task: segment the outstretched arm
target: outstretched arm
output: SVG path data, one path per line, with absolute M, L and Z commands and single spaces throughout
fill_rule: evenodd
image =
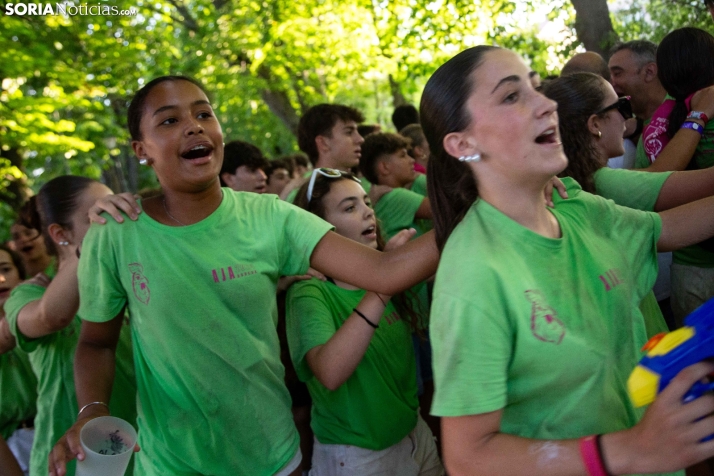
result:
M 702 438 L 712 433 L 714 417 L 708 416 L 714 409 L 714 396 L 707 395 L 687 404 L 682 404 L 682 398 L 695 382 L 714 369 L 714 364 L 700 363 L 683 370 L 667 387 L 650 407 L 641 421 L 630 429 L 604 435 L 601 439 L 602 459 L 611 474 L 626 474 L 676 471 L 714 455 L 714 442 L 700 443 Z M 549 441 L 528 439 L 500 432 L 502 410 L 484 414 L 442 418 L 442 433 L 445 465 L 449 475 L 548 476 L 571 476 L 588 474 L 581 458 L 578 439 Z
M 714 195 L 714 166 L 706 169 L 673 172 L 664 183 L 661 189 L 654 207 L 654 211 L 663 211 Z
M 714 197 L 708 197 L 660 213 L 662 221 L 662 231 L 656 247 L 659 252 L 673 251 L 697 243 L 714 236 Z
M 353 285 L 363 289 L 389 295 L 397 294 L 435 274 L 439 259 L 439 255 L 434 238 L 434 233 L 431 231 L 393 251 L 380 252 L 330 231 L 319 242 L 312 253 L 310 263 L 311 267 L 330 277 Z M 408 239 L 415 234 L 413 229 L 400 232 L 402 237 Z

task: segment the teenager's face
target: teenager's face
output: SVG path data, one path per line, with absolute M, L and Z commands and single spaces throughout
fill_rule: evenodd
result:
M 283 168 L 279 168 L 273 170 L 270 175 L 269 180 L 266 189 L 266 193 L 270 193 L 279 195 L 291 179 L 291 177 L 287 169 Z
M 25 262 L 37 260 L 42 258 L 47 255 L 45 244 L 41 234 L 38 230 L 32 229 L 16 223 L 11 226 L 11 236 L 17 251 L 21 256 Z
M 243 165 L 238 167 L 230 179 L 230 183 L 228 183 L 231 189 L 238 191 L 242 191 L 258 193 L 266 193 L 266 183 L 267 177 L 264 171 L 260 168 L 252 169 L 245 165 Z M 224 175 L 224 181 L 226 181 L 226 177 Z
M 377 241 L 376 219 L 367 195 L 360 184 L 350 179 L 335 180 L 329 191 L 322 199 L 325 210 L 325 220 L 334 226 L 337 233 L 343 236 L 376 249 Z
M 361 154 L 361 146 L 364 140 L 357 130 L 357 123 L 354 121 L 346 121 L 338 120 L 331 130 L 330 136 L 323 136 L 327 149 L 326 160 L 322 161 L 328 164 L 327 166 L 341 170 L 346 171 L 358 165 Z
M 414 181 L 417 174 L 414 168 L 415 159 L 408 155 L 407 150 L 403 148 L 391 154 L 386 154 L 384 158 L 382 159 L 384 162 L 389 174 L 402 186 L 404 186 Z
M 464 143 L 474 147 L 467 155 L 477 152 L 482 156 L 481 162 L 475 164 L 474 171 L 495 174 L 524 183 L 531 183 L 534 177 L 548 177 L 558 174 L 568 165 L 558 134 L 557 104 L 534 89 L 529 76 L 530 70 L 519 56 L 511 51 L 498 49 L 485 53 L 482 64 L 472 73 L 473 88 L 466 105 L 471 121 L 469 125 L 459 136 Z
M 2 315 L 2 307 L 9 296 L 12 289 L 20 283 L 21 281 L 18 269 L 15 266 L 9 253 L 4 250 L 0 250 L 0 315 Z
M 217 182 L 223 158 L 223 138 L 221 128 L 203 91 L 192 83 L 182 80 L 163 82 L 155 86 L 149 93 L 146 99 L 140 125 L 142 140 L 131 142 L 137 157 L 146 159 L 153 168 L 163 188 L 169 190 L 184 192 L 194 192 L 204 190 Z
M 88 213 L 89 209 L 101 198 L 114 193 L 105 185 L 98 183 L 91 183 L 82 193 L 77 202 L 77 207 L 71 218 L 72 228 L 68 234 L 68 240 L 70 244 L 76 247 L 80 245 L 89 228 L 90 224 Z
M 599 125 L 602 136 L 594 139 L 596 148 L 599 150 L 605 166 L 607 159 L 624 155 L 623 135 L 625 128 L 625 120 L 621 113 L 615 108 L 608 111 L 599 117 Z M 613 88 L 609 83 L 603 80 L 601 86 L 605 93 L 605 98 L 603 102 L 600 106 L 600 110 L 609 107 L 617 101 L 618 97 Z

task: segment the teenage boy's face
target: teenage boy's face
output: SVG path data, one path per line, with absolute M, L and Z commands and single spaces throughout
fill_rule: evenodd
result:
M 327 147 L 327 155 L 329 166 L 341 170 L 346 171 L 358 165 L 361 154 L 361 146 L 364 140 L 357 130 L 357 123 L 354 121 L 346 121 L 338 120 L 331 130 L 331 137 L 323 136 Z
M 403 148 L 391 154 L 386 155 L 385 161 L 390 174 L 400 183 L 400 186 L 404 186 L 412 182 L 416 179 L 416 172 L 414 168 L 415 159 L 408 155 L 407 150 Z

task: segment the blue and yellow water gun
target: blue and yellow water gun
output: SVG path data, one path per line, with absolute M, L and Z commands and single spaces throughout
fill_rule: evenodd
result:
M 637 408 L 649 404 L 655 400 L 657 394 L 661 392 L 678 373 L 685 368 L 706 359 L 714 358 L 714 297 L 698 308 L 685 318 L 685 326 L 672 332 L 659 334 L 651 338 L 642 349 L 648 351 L 628 378 L 628 390 L 632 401 Z M 692 401 L 706 392 L 714 390 L 714 382 L 696 382 L 684 397 L 685 402 Z

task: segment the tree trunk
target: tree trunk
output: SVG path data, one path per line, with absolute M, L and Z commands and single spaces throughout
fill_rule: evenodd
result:
M 257 75 L 266 81 L 268 86 L 261 92 L 261 97 L 268 106 L 271 111 L 283 122 L 293 135 L 297 136 L 299 117 L 297 112 L 293 106 L 286 91 L 271 89 L 270 87 L 272 76 L 268 68 L 262 65 L 258 69 Z
M 394 80 L 393 75 L 389 74 L 388 78 L 393 101 L 393 107 L 395 108 L 399 106 L 408 104 L 408 102 L 404 96 L 401 91 L 400 84 Z
M 582 42 L 586 50 L 595 52 L 607 59 L 609 55 L 610 48 L 620 39 L 614 30 L 610 16 L 607 0 L 571 0 L 576 12 L 575 28 L 578 39 Z

